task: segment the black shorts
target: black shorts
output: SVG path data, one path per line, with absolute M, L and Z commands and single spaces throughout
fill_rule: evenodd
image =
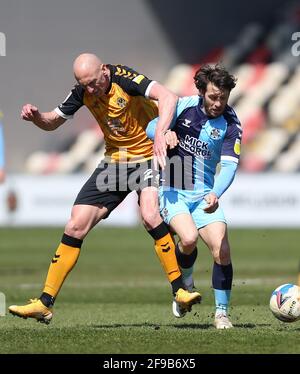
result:
M 152 166 L 153 160 L 137 163 L 120 164 L 116 163 L 110 163 L 103 160 L 84 185 L 80 191 L 73 205 L 97 205 L 106 207 L 108 212 L 105 218 L 122 202 L 129 193 L 135 190 L 139 194 L 144 188 L 152 186 L 158 188 L 159 178 L 159 174 Z

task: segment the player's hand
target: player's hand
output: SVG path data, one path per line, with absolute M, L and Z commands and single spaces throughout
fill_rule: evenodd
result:
M 3 169 L 0 169 L 0 184 L 4 183 L 5 179 L 5 173 Z
M 40 119 L 40 112 L 39 112 L 37 107 L 36 107 L 31 104 L 27 104 L 23 106 L 21 113 L 21 118 L 27 121 L 35 122 L 36 121 L 39 119 Z
M 178 145 L 179 141 L 177 137 L 176 132 L 169 130 L 168 129 L 165 133 L 165 138 L 166 144 L 169 149 L 173 149 L 174 148 Z
M 218 198 L 215 193 L 211 192 L 204 197 L 204 198 L 207 204 L 203 210 L 207 213 L 212 213 L 216 211 L 219 206 L 218 199 Z
M 166 140 L 164 134 L 156 132 L 154 142 L 153 148 L 154 156 L 154 166 L 157 171 L 159 165 L 164 171 L 164 169 L 166 165 L 166 156 L 167 152 L 166 151 L 167 147 Z

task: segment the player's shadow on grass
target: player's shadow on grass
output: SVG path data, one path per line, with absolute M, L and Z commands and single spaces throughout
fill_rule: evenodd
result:
M 234 324 L 234 327 L 237 328 L 246 328 L 250 329 L 262 327 L 268 327 L 272 325 L 270 324 L 261 324 L 245 323 L 242 323 L 238 324 Z
M 192 323 L 194 324 L 180 324 L 168 325 L 171 326 L 181 329 L 189 328 L 196 329 L 204 329 L 215 328 L 212 323 L 210 324 L 198 324 Z M 272 325 L 270 324 L 257 324 L 249 323 L 246 323 L 242 324 L 234 324 L 234 328 L 253 329 L 259 327 L 267 327 Z
M 173 327 L 179 329 L 198 329 L 205 330 L 213 327 L 212 324 L 203 323 L 199 324 L 194 323 L 190 323 L 188 324 L 174 324 L 168 325 L 166 326 Z
M 93 328 L 100 329 L 113 329 L 130 327 L 149 327 L 155 329 L 160 329 L 161 326 L 156 324 L 144 323 L 129 324 L 123 323 L 125 324 L 121 324 L 115 323 L 117 324 L 110 324 L 94 325 L 90 326 Z
M 211 324 L 203 323 L 195 324 L 197 323 L 183 324 L 172 324 L 162 325 L 147 323 L 125 324 L 112 324 L 94 325 L 90 326 L 97 329 L 114 329 L 123 328 L 130 327 L 128 328 L 135 327 L 148 327 L 157 330 L 164 327 L 173 327 L 179 329 L 197 329 L 204 330 L 211 329 L 211 328 L 215 329 L 212 323 Z M 267 327 L 271 325 L 272 324 L 258 324 L 247 323 L 243 324 L 235 324 L 234 327 L 236 328 L 251 329 L 259 327 Z
M 142 323 L 138 324 L 116 324 L 96 325 L 92 325 L 93 328 L 100 329 L 113 329 L 117 328 L 136 327 L 146 327 L 151 328 L 157 330 L 164 327 L 172 327 L 180 329 L 207 329 L 211 327 L 212 327 L 212 325 L 206 324 L 165 324 L 161 325 L 155 324 L 145 323 Z

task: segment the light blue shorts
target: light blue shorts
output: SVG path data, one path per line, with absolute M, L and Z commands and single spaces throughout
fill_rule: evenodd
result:
M 160 187 L 159 193 L 160 213 L 162 217 L 167 224 L 170 224 L 171 219 L 177 215 L 184 213 L 191 214 L 197 228 L 197 230 L 211 223 L 216 222 L 222 222 L 226 223 L 226 221 L 222 208 L 218 207 L 218 209 L 213 213 L 208 213 L 204 212 L 203 208 L 207 205 L 206 201 L 201 197 L 197 196 L 194 191 L 183 190 L 179 190 L 173 189 L 164 191 Z

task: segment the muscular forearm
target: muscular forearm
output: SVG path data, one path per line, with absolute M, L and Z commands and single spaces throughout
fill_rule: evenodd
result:
M 162 134 L 169 128 L 174 116 L 175 111 L 178 100 L 178 96 L 172 92 L 167 89 L 163 86 L 156 82 L 151 89 L 149 97 L 154 100 L 157 100 L 158 104 L 159 114 L 158 122 L 156 128 L 156 136 Z
M 158 102 L 159 114 L 160 112 L 156 128 L 156 135 L 164 134 L 169 128 L 174 116 L 178 99 L 178 98 L 175 94 L 171 93 L 165 97 L 161 98 Z M 169 108 L 166 111 L 165 108 Z
M 51 112 L 40 113 L 40 115 L 32 121 L 36 126 L 43 130 L 48 131 L 52 131 L 54 130 L 64 123 L 66 120 L 53 111 Z
M 153 99 L 158 101 L 159 116 L 155 133 L 153 150 L 154 156 L 154 162 L 158 161 L 158 164 L 164 169 L 166 161 L 165 162 L 167 144 L 164 135 L 165 131 L 169 129 L 175 114 L 178 96 L 173 93 L 161 85 L 156 82 L 151 89 L 149 97 Z

